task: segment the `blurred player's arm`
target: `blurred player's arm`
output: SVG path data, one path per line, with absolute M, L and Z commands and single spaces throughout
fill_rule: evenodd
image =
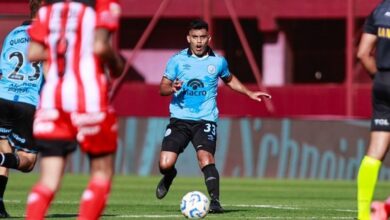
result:
M 95 54 L 106 64 L 110 70 L 110 73 L 112 77 L 119 77 L 122 73 L 124 69 L 125 65 L 125 61 L 124 59 L 119 53 L 115 52 L 110 43 L 110 38 L 111 32 L 103 28 L 97 28 L 95 33 L 94 50 Z
M 171 95 L 176 92 L 180 90 L 182 86 L 183 81 L 176 80 L 172 81 L 165 77 L 163 77 L 160 83 L 160 95 L 163 96 L 167 96 Z
M 262 98 L 272 98 L 270 97 L 272 96 L 267 93 L 259 91 L 252 91 L 246 88 L 239 80 L 237 80 L 239 79 L 232 74 L 227 79 L 223 79 L 226 85 L 233 89 L 233 90 L 246 95 L 250 98 L 256 101 L 262 101 Z
M 357 57 L 361 62 L 362 64 L 372 77 L 374 76 L 377 71 L 376 63 L 375 58 L 373 52 L 376 46 L 377 38 L 377 36 L 372 34 L 367 33 L 363 33 L 358 47 Z
M 38 42 L 32 41 L 31 41 L 29 45 L 28 54 L 28 59 L 31 61 L 29 62 L 44 61 L 48 58 L 47 50 L 45 46 Z
M 45 62 L 48 58 L 48 52 L 46 48 L 43 44 L 40 43 L 35 41 L 31 41 L 29 44 L 28 53 L 28 58 L 30 62 L 43 62 L 44 71 L 43 69 L 43 71 L 44 77 L 48 77 L 46 76 L 47 72 L 47 65 L 46 67 L 44 60 Z

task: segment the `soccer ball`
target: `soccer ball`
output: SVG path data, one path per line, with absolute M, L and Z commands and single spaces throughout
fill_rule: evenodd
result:
M 202 192 L 196 191 L 192 191 L 183 196 L 180 207 L 180 209 L 183 215 L 187 218 L 191 219 L 195 219 L 204 218 L 207 214 L 209 210 L 209 206 L 210 204 L 209 200 Z

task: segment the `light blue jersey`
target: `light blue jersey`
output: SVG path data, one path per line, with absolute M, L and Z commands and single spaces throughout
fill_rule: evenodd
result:
M 43 75 L 40 61 L 31 63 L 27 60 L 27 51 L 30 40 L 27 30 L 30 26 L 27 21 L 20 26 L 12 30 L 6 37 L 3 43 L 3 47 L 1 52 L 0 65 L 0 72 L 2 75 L 0 82 L 0 98 L 12 101 L 21 102 L 31 104 L 36 106 L 39 100 L 39 92 L 40 92 L 43 80 Z
M 218 78 L 226 79 L 230 78 L 231 74 L 228 68 L 227 62 L 225 58 L 216 54 L 210 49 L 209 55 L 201 58 L 192 55 L 190 49 L 185 49 L 175 55 L 168 61 L 164 76 L 171 81 L 178 80 L 183 82 L 183 86 L 178 92 L 173 95 L 170 105 L 170 117 L 188 120 L 204 120 L 216 122 L 218 118 L 218 109 L 216 105 L 216 101 L 218 82 Z

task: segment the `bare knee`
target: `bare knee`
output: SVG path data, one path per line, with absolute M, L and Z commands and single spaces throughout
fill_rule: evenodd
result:
M 209 152 L 203 150 L 199 150 L 197 153 L 197 155 L 199 166 L 201 169 L 206 166 L 210 164 L 215 164 L 215 160 L 213 155 Z
M 35 166 L 37 158 L 37 156 L 36 154 L 19 151 L 16 153 L 19 158 L 19 163 L 18 170 L 25 173 L 31 172 Z
M 91 176 L 93 177 L 110 180 L 114 174 L 114 158 L 113 154 L 108 154 L 106 155 L 97 157 L 91 156 L 90 156 Z
M 159 164 L 160 172 L 164 170 L 169 170 L 173 168 L 176 162 L 178 155 L 176 153 L 172 152 L 162 151 L 160 154 L 160 159 Z

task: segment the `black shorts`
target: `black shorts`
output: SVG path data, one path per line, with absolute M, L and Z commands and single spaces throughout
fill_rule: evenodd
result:
M 21 150 L 32 153 L 37 153 L 37 149 L 33 138 L 33 134 L 32 129 L 33 125 L 33 121 L 36 108 L 34 105 L 19 102 L 15 102 L 3 99 L 0 98 L 0 139 L 7 139 L 12 147 L 17 150 Z
M 39 139 L 35 142 L 37 142 L 37 148 L 39 151 L 42 157 L 53 157 L 51 156 L 65 157 L 76 150 L 77 148 L 77 142 L 72 140 L 73 141 L 67 140 L 39 140 Z
M 166 130 L 164 138 L 162 144 L 162 151 L 167 151 L 174 152 L 178 154 L 182 153 L 189 143 L 191 141 L 196 151 L 200 150 L 204 150 L 211 153 L 214 156 L 216 148 L 217 132 L 217 126 L 215 122 L 207 121 L 200 121 L 184 120 L 175 118 L 171 118 Z
M 374 83 L 372 89 L 372 104 L 373 110 L 371 122 L 371 131 L 390 131 L 390 72 L 379 72 L 375 74 Z

